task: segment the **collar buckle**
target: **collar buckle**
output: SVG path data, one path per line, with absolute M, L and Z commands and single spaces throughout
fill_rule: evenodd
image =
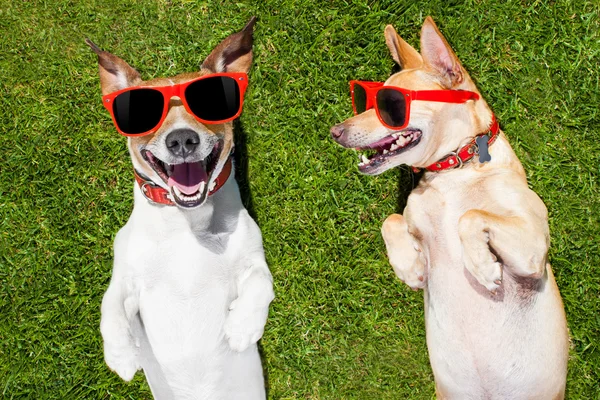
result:
M 145 198 L 151 203 L 154 204 L 165 204 L 155 201 L 149 192 L 149 189 L 161 189 L 163 188 L 151 181 L 145 180 L 139 186 L 140 189 Z M 165 197 L 171 201 L 173 201 L 170 193 L 166 191 L 165 196 Z
M 458 151 L 454 151 L 449 153 L 449 156 L 454 156 L 454 159 L 455 157 L 457 163 L 451 168 L 455 169 L 459 169 L 463 167 L 464 163 L 462 159 L 457 152 Z M 453 164 L 452 159 L 450 159 L 449 162 L 451 165 Z

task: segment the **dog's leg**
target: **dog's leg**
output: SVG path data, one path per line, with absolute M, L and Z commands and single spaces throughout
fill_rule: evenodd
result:
M 408 231 L 408 226 L 403 216 L 399 214 L 391 214 L 384 222 L 381 230 L 383 238 L 385 242 L 389 260 L 397 276 L 414 290 L 424 288 L 426 283 L 425 274 L 425 266 L 426 264 L 424 256 L 414 237 Z
M 534 213 L 527 214 L 527 217 L 515 216 L 502 216 L 481 210 L 469 210 L 460 218 L 458 226 L 465 257 L 465 266 L 478 281 L 489 290 L 493 291 L 499 287 L 502 281 L 502 266 L 497 260 L 496 254 L 500 257 L 503 265 L 512 273 L 517 276 L 539 279 L 544 275 L 546 268 L 549 243 L 549 236 L 547 224 Z
M 129 289 L 124 281 L 117 276 L 114 276 L 103 298 L 101 309 L 101 331 L 104 343 L 104 352 L 105 360 L 110 369 L 114 371 L 125 381 L 130 381 L 140 367 L 138 353 L 139 347 L 131 333 L 130 320 L 135 317 L 139 310 L 139 306 L 137 298 Z
M 268 314 L 269 304 L 274 298 L 272 283 L 272 278 L 261 249 L 260 255 L 251 261 L 251 265 L 240 274 L 237 281 L 238 297 L 231 302 L 229 309 L 229 314 L 225 322 L 224 330 L 231 348 L 239 352 L 243 351 L 250 345 L 255 343 L 262 337 Z

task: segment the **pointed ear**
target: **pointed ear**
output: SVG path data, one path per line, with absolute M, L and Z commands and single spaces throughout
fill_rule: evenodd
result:
M 423 62 L 421 55 L 411 46 L 399 36 L 392 25 L 387 25 L 384 32 L 386 43 L 391 53 L 392 57 L 402 69 L 407 69 L 418 68 L 422 66 Z
M 102 94 L 104 95 L 138 84 L 141 80 L 139 73 L 120 58 L 100 49 L 99 47 L 87 38 L 85 41 L 98 56 L 99 70 Z
M 229 36 L 220 43 L 202 63 L 202 67 L 216 73 L 221 72 L 248 72 L 251 66 L 252 60 L 253 28 L 256 21 L 256 17 L 252 17 L 245 27 L 241 31 Z
M 421 53 L 425 64 L 431 69 L 442 77 L 442 82 L 449 88 L 459 85 L 464 81 L 466 73 L 457 57 L 437 27 L 432 18 L 428 16 L 423 24 L 421 34 Z

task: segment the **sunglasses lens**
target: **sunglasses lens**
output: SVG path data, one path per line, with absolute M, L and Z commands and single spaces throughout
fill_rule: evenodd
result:
M 361 86 L 357 84 L 353 84 L 353 99 L 355 111 L 358 115 L 366 110 L 367 97 L 365 89 Z
M 388 126 L 400 128 L 404 126 L 406 121 L 406 102 L 404 94 L 394 89 L 382 89 L 377 92 L 376 100 L 379 114 L 382 119 Z
M 160 121 L 162 116 L 164 105 L 164 97 L 159 91 L 151 89 L 134 89 L 118 95 L 114 100 L 113 105 L 113 114 L 117 125 L 120 130 L 127 134 L 139 134 L 144 133 L 155 128 Z
M 185 89 L 185 98 L 192 112 L 199 118 L 208 121 L 221 121 L 229 119 L 235 116 L 241 107 L 240 102 L 240 89 L 237 82 L 234 78 L 226 76 L 220 76 L 202 79 L 192 83 Z

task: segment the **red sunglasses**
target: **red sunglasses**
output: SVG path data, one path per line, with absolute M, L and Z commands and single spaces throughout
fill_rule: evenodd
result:
M 409 122 L 410 110 L 411 102 L 416 100 L 455 103 L 463 103 L 470 100 L 477 100 L 481 97 L 475 92 L 459 90 L 423 90 L 417 91 L 391 86 L 385 86 L 380 82 L 359 81 L 353 80 L 350 84 L 353 108 L 356 115 L 375 107 L 377 116 L 383 125 L 390 129 L 399 130 L 406 128 Z
M 248 83 L 248 76 L 244 73 L 217 73 L 203 76 L 184 83 L 166 86 L 139 86 L 126 88 L 103 96 L 103 104 L 111 114 L 114 123 L 119 133 L 125 136 L 141 136 L 153 133 L 161 126 L 167 116 L 170 99 L 175 96 L 180 98 L 186 110 L 199 121 L 206 124 L 218 124 L 232 121 L 241 114 L 244 96 Z

